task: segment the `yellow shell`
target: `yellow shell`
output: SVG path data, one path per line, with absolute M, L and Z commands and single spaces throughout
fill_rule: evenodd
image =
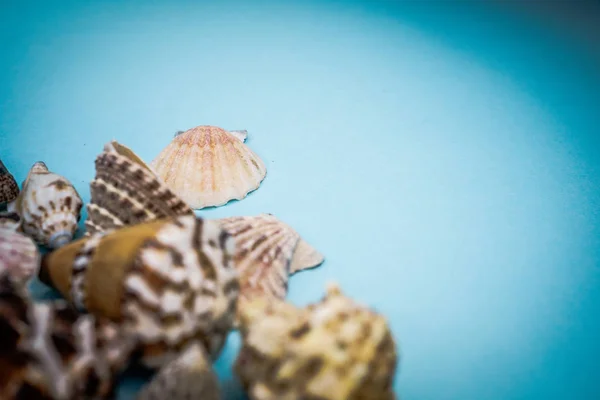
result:
M 21 192 L 15 202 L 9 204 L 9 211 L 14 211 L 20 215 L 23 232 L 39 243 L 50 248 L 58 248 L 71 241 L 77 228 L 81 209 L 83 203 L 79 195 L 71 183 L 63 177 L 49 171 L 44 162 L 36 162 L 30 170 Z
M 262 160 L 249 148 L 243 142 L 246 135 L 229 131 L 213 126 L 199 126 L 177 135 L 167 147 L 152 161 L 151 166 L 162 181 L 193 209 L 222 205 L 233 199 L 241 200 L 250 192 L 258 188 L 266 174 L 266 168 Z
M 395 400 L 392 386 L 396 369 L 397 360 L 396 349 L 391 332 L 384 318 L 343 295 L 337 286 L 331 286 L 326 295 L 320 302 L 301 309 L 284 302 L 270 302 L 258 297 L 241 310 L 241 330 L 243 345 L 235 365 L 236 372 L 252 400 L 293 400 L 309 398 L 317 398 L 325 400 Z
M 153 221 L 83 238 L 47 255 L 42 262 L 39 278 L 57 289 L 78 308 L 122 322 L 128 331 L 139 336 L 144 347 L 143 362 L 149 367 L 159 367 L 171 360 L 191 341 L 200 340 L 212 358 L 217 356 L 233 323 L 239 287 L 236 271 L 230 260 L 235 246 L 232 238 L 219 227 L 218 223 L 190 215 Z

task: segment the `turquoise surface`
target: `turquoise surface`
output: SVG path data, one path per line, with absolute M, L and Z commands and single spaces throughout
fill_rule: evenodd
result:
M 580 34 L 584 18 L 576 15 L 571 32 L 567 13 L 557 12 L 551 17 L 482 2 L 268 1 L 204 1 L 3 1 L 0 7 L 0 157 L 20 182 L 35 161 L 44 160 L 51 170 L 69 177 L 87 203 L 95 158 L 106 142 L 115 138 L 149 161 L 172 139 L 174 133 L 203 123 L 250 131 L 248 144 L 265 162 L 269 171 L 261 187 L 244 200 L 198 213 L 209 218 L 270 212 L 291 225 L 327 257 L 323 267 L 292 277 L 288 299 L 299 306 L 320 299 L 327 282 L 337 281 L 347 294 L 386 315 L 402 352 L 395 388 L 403 400 L 486 399 L 600 399 L 598 360 L 600 356 L 600 189 L 600 76 L 597 27 Z M 228 399 L 243 398 L 230 368 L 240 344 L 238 334 L 232 334 L 216 366 Z M 131 398 L 146 376 L 134 370 L 122 384 L 121 398 Z M 39 296 L 48 294 L 42 286 L 35 286 Z

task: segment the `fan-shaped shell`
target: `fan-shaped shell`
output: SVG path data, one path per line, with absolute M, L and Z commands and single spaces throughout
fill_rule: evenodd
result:
M 160 179 L 193 209 L 222 205 L 233 199 L 241 200 L 250 192 L 258 188 L 266 173 L 266 168 L 262 160 L 249 148 L 243 143 L 244 135 L 235 134 L 214 126 L 200 126 L 177 135 L 172 141 L 152 162 L 151 166 L 156 172 Z
M 235 365 L 235 369 L 251 400 L 284 400 L 316 398 L 326 400 L 391 400 L 395 398 L 392 387 L 397 365 L 397 353 L 392 334 L 384 317 L 344 296 L 337 286 L 331 286 L 326 296 L 319 302 L 301 309 L 285 302 L 268 302 L 263 298 L 253 300 L 241 312 L 241 330 L 243 345 Z
M 37 162 L 32 167 L 24 184 L 21 192 L 15 202 L 10 204 L 9 210 L 17 212 L 21 218 L 23 231 L 37 242 L 50 248 L 59 248 L 73 239 L 80 217 L 81 208 L 83 203 L 79 195 L 71 183 L 64 177 L 49 171 L 44 162 Z
M 96 175 L 90 185 L 91 193 L 91 200 L 87 207 L 88 215 L 85 225 L 87 235 L 163 218 L 194 213 L 183 201 L 178 198 L 134 152 L 125 146 L 115 141 L 105 144 L 104 151 L 95 159 Z
M 2 207 L 6 204 L 11 202 L 16 199 L 19 193 L 19 189 L 18 185 L 13 176 L 4 165 L 0 159 L 0 207 Z
M 159 367 L 171 360 L 191 341 L 199 340 L 213 358 L 217 356 L 233 323 L 239 287 L 236 271 L 231 261 L 235 245 L 232 238 L 214 221 L 206 221 L 190 215 L 153 221 L 83 238 L 45 256 L 40 273 L 40 280 L 54 287 L 79 308 L 121 322 L 127 330 L 139 336 L 143 346 L 143 362 L 149 367 Z
M 28 237 L 10 228 L 4 227 L 0 227 L 0 273 L 7 273 L 15 283 L 23 286 L 27 285 L 33 276 L 37 275 L 40 263 L 40 254 L 36 244 Z

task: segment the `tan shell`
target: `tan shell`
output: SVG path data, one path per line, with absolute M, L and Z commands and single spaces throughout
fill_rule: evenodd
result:
M 35 275 L 36 277 L 39 267 L 41 257 L 36 244 L 28 237 L 16 231 L 14 228 L 8 226 L 0 227 L 0 274 L 4 273 L 8 274 L 15 283 L 21 286 L 26 286 Z
M 190 341 L 199 340 L 213 358 L 217 356 L 233 323 L 239 287 L 236 271 L 232 264 L 231 259 L 235 244 L 230 236 L 220 228 L 218 223 L 190 215 L 153 221 L 119 229 L 109 233 L 92 235 L 74 242 L 45 256 L 40 271 L 40 279 L 58 290 L 78 308 L 122 323 L 128 331 L 139 336 L 143 346 L 143 363 L 151 368 L 160 367 L 174 358 Z
M 387 400 L 396 399 L 392 388 L 397 362 L 396 349 L 392 335 L 385 318 L 364 307 L 343 295 L 337 286 L 331 286 L 322 301 L 302 309 L 283 302 L 268 302 L 263 298 L 255 299 L 241 311 L 241 330 L 243 345 L 235 365 L 235 370 L 251 400 L 292 400 L 314 398 L 326 400 Z
M 0 207 L 15 200 L 19 193 L 19 189 L 18 185 L 13 176 L 4 165 L 0 159 Z
M 266 174 L 266 168 L 262 160 L 248 147 L 244 144 L 245 134 L 235 133 L 213 126 L 199 126 L 185 132 L 178 134 L 166 148 L 152 161 L 151 166 L 156 172 L 160 179 L 194 210 L 211 206 L 220 206 L 234 199 L 241 200 L 250 192 L 258 188 Z
M 114 140 L 105 145 L 104 150 L 95 160 L 96 176 L 90 185 L 91 193 L 91 200 L 87 207 L 88 215 L 86 222 L 86 235 L 93 234 L 126 226 L 179 215 L 190 215 L 194 212 L 171 191 L 141 159 L 132 150 Z
M 37 242 L 50 248 L 58 248 L 72 240 L 79 221 L 81 208 L 83 203 L 79 195 L 71 183 L 63 177 L 49 171 L 44 162 L 37 162 L 32 167 L 24 184 L 21 192 L 16 201 L 9 205 L 9 211 L 13 211 L 19 214 L 21 218 L 23 231 Z

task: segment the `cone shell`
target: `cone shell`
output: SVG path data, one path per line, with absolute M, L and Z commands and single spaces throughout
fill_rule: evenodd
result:
M 35 303 L 5 275 L 0 275 L 0 323 L 3 342 L 0 354 L 0 393 L 3 399 L 52 399 L 67 400 L 85 398 L 109 398 L 114 394 L 115 378 L 127 365 L 127 361 L 135 346 L 135 340 L 127 336 L 115 325 L 106 320 L 98 319 L 89 315 L 79 316 L 62 300 L 45 303 Z
M 188 349 L 184 350 L 180 356 L 162 368 L 151 381 L 142 389 L 137 398 L 139 400 L 185 400 L 190 399 L 213 400 L 221 400 L 219 385 L 217 377 L 212 368 L 211 361 L 202 346 L 197 343 L 193 343 Z
M 271 214 L 261 214 L 256 216 L 249 216 L 225 218 L 218 220 L 224 230 L 235 238 L 236 250 L 234 258 L 234 264 L 240 276 L 240 295 L 238 309 L 242 308 L 245 302 L 257 296 L 263 296 L 268 299 L 284 299 L 287 293 L 289 275 L 304 269 L 316 267 L 324 261 L 323 256 L 304 241 L 297 232 Z
M 79 240 L 49 254 L 44 258 L 40 272 L 40 279 L 56 288 L 77 307 L 97 315 L 105 316 L 123 324 L 129 332 L 140 336 L 143 346 L 143 363 L 150 367 L 159 367 L 170 361 L 191 341 L 198 340 L 204 345 L 211 357 L 217 356 L 232 325 L 235 314 L 239 288 L 236 271 L 232 264 L 231 259 L 235 245 L 232 238 L 214 221 L 206 221 L 192 215 L 154 221 L 120 229 L 106 234 L 96 234 Z
M 85 223 L 86 227 L 86 235 L 104 232 L 126 226 L 179 215 L 190 215 L 194 212 L 169 189 L 143 161 L 130 149 L 116 141 L 112 141 L 105 145 L 104 151 L 95 159 L 96 175 L 90 185 L 91 191 L 91 200 L 87 207 L 88 217 Z
M 22 286 L 26 286 L 37 273 L 40 265 L 40 254 L 36 244 L 28 237 L 12 229 L 0 227 L 0 273 L 7 273 L 15 283 Z
M 287 400 L 315 398 L 327 400 L 390 400 L 395 399 L 392 387 L 397 362 L 396 347 L 385 318 L 344 296 L 337 286 L 331 286 L 325 298 L 318 303 L 301 309 L 284 302 L 268 302 L 263 299 L 253 300 L 241 313 L 241 330 L 243 345 L 235 365 L 235 369 L 251 400 Z
M 4 165 L 0 159 L 0 208 L 6 204 L 11 202 L 16 199 L 19 193 L 19 189 L 18 185 L 13 176 Z
M 161 179 L 184 201 L 194 209 L 222 205 L 233 199 L 241 200 L 250 192 L 258 188 L 266 173 L 266 168 L 262 160 L 249 148 L 243 142 L 246 136 L 238 132 L 232 133 L 220 128 L 212 126 L 199 126 L 177 135 L 174 139 L 153 161 L 151 165 Z
M 9 211 L 14 211 L 21 216 L 23 232 L 31 237 L 37 242 L 52 249 L 60 247 L 71 241 L 77 228 L 81 209 L 83 203 L 79 195 L 71 183 L 63 177 L 49 171 L 44 162 L 37 162 L 32 167 L 24 184 L 23 189 L 16 201 L 9 206 Z

